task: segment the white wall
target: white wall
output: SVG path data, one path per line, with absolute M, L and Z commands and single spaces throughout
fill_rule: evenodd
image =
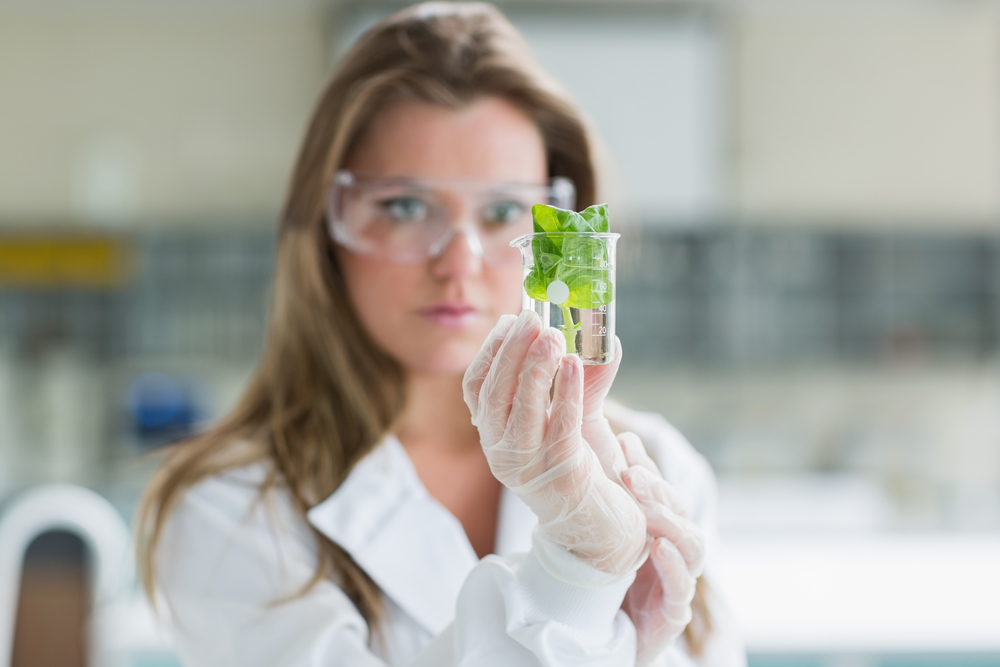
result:
M 188 5 L 185 10 L 136 12 L 0 11 L 0 225 L 147 224 L 213 218 L 273 217 L 280 207 L 295 151 L 326 73 L 326 33 L 322 19 L 311 12 L 249 11 L 207 12 Z
M 733 32 L 724 34 L 708 14 L 664 8 L 615 12 L 597 6 L 578 10 L 546 3 L 537 10 L 516 4 L 509 15 L 532 43 L 542 63 L 571 89 L 607 141 L 613 200 L 642 219 L 670 224 L 696 223 L 735 211 L 743 221 L 831 226 L 907 225 L 988 229 L 1000 216 L 1000 16 L 990 3 L 974 0 L 960 3 L 749 3 L 731 8 Z M 330 66 L 327 22 L 316 5 L 201 11 L 195 3 L 144 11 L 32 11 L 24 2 L 0 6 L 0 225 L 153 224 L 186 220 L 272 218 L 279 209 L 303 127 Z M 350 34 L 385 10 L 372 8 L 354 15 L 355 25 L 341 27 Z
M 811 5 L 749 5 L 740 20 L 735 55 L 738 148 L 737 171 L 739 208 L 746 219 L 756 222 L 794 221 L 798 224 L 875 226 L 993 227 L 1000 215 L 1000 16 L 991 4 L 976 1 L 965 3 L 819 3 Z
M 563 17 L 558 20 L 514 14 L 510 18 L 522 30 L 543 66 L 567 87 L 591 117 L 611 156 L 604 169 L 610 171 L 612 191 L 638 218 L 654 224 L 696 224 L 720 212 L 725 202 L 725 142 L 723 42 L 715 27 L 703 18 L 659 12 L 644 15 Z

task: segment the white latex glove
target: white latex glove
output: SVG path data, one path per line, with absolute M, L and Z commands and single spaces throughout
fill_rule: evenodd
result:
M 620 340 L 615 337 L 615 353 L 612 363 L 584 366 L 584 389 L 582 435 L 595 451 L 607 476 L 617 483 L 621 484 L 621 473 L 626 469 L 627 465 L 622 449 L 617 438 L 604 414 L 604 403 L 621 363 L 622 351 Z
M 646 527 L 642 509 L 622 486 L 615 484 L 605 474 L 595 453 L 581 436 L 583 405 L 583 365 L 576 355 L 564 355 L 565 341 L 558 329 L 544 329 L 537 314 L 526 310 L 515 320 L 512 315 L 501 318 L 466 373 L 463 384 L 465 399 L 493 474 L 523 500 L 539 518 L 539 530 L 544 537 L 602 571 L 623 577 L 636 571 L 644 555 Z
M 632 433 L 622 433 L 619 438 L 625 458 L 629 466 L 621 478 L 644 510 L 648 534 L 655 539 L 648 559 L 637 572 L 636 578 L 626 594 L 621 608 L 630 616 L 637 633 L 637 664 L 644 664 L 658 655 L 682 633 L 692 618 L 691 602 L 694 597 L 697 579 L 702 574 L 704 561 L 704 539 L 698 527 L 687 519 L 683 501 L 672 486 L 664 480 L 659 470 L 646 452 L 638 436 Z

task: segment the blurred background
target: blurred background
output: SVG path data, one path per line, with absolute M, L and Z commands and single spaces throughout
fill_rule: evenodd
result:
M 1000 666 L 1000 3 L 992 0 L 809 0 L 513 0 L 497 3 L 529 39 L 542 63 L 579 99 L 603 138 L 609 200 L 623 231 L 618 327 L 626 352 L 615 395 L 632 406 L 663 412 L 710 461 L 719 475 L 720 582 L 741 618 L 753 667 Z M 334 0 L 0 0 L 0 504 L 41 483 L 74 483 L 97 491 L 126 521 L 155 461 L 149 452 L 214 420 L 236 399 L 260 352 L 277 216 L 308 115 L 337 56 L 361 30 L 403 3 Z M 85 614 L 87 549 L 70 532 L 53 530 L 32 541 L 21 580 L 14 665 L 66 665 L 79 646 L 53 637 L 56 616 L 72 626 Z M 114 665 L 176 665 L 166 644 L 151 640 Z

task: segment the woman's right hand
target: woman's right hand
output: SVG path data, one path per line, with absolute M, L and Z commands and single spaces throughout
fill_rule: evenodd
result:
M 543 327 L 536 313 L 525 310 L 518 318 L 503 316 L 466 372 L 463 384 L 464 394 L 493 474 L 523 500 L 539 518 L 539 527 L 544 537 L 605 572 L 623 576 L 638 569 L 645 545 L 646 526 L 643 511 L 626 490 L 606 477 L 600 462 L 581 434 L 583 411 L 583 367 L 578 356 L 564 354 L 565 342 L 559 330 Z

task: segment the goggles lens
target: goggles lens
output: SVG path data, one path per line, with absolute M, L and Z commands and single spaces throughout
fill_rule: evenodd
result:
M 520 263 L 520 253 L 508 245 L 514 238 L 532 231 L 531 207 L 538 202 L 571 209 L 575 199 L 574 185 L 566 178 L 554 178 L 548 186 L 514 183 L 396 178 L 366 178 L 347 171 L 340 171 L 335 176 L 328 203 L 327 213 L 331 236 L 336 242 L 356 253 L 371 255 L 398 262 L 419 262 L 435 257 L 443 251 L 457 234 L 462 233 L 473 252 L 491 263 Z

